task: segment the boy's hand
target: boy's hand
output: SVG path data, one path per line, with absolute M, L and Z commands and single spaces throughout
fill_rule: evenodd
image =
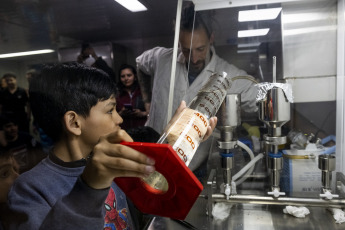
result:
M 93 155 L 86 166 L 82 175 L 84 182 L 94 189 L 101 189 L 109 187 L 115 177 L 144 177 L 155 171 L 154 165 L 154 161 L 145 155 L 129 147 L 119 144 L 121 141 L 133 142 L 132 138 L 123 130 L 119 130 L 104 137 L 101 137 L 99 143 L 93 148 Z

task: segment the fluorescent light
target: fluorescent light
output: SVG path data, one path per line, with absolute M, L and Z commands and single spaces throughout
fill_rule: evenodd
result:
M 313 21 L 329 20 L 329 17 L 328 17 L 321 13 L 301 13 L 297 14 L 284 14 L 282 17 L 282 21 L 284 24 L 291 23 L 301 23 Z
M 284 30 L 283 33 L 284 36 L 290 36 L 303 34 L 307 34 L 319 32 L 326 32 L 335 31 L 337 30 L 337 26 L 335 25 L 331 26 L 326 26 L 314 27 L 308 28 L 294 29 Z
M 0 58 L 7 58 L 20 56 L 24 56 L 40 54 L 51 53 L 56 51 L 49 49 L 45 49 L 43 50 L 30 51 L 22 52 L 12 53 L 4 54 L 0 54 Z
M 263 9 L 253 10 L 239 11 L 238 21 L 241 22 L 250 21 L 269 20 L 276 19 L 282 9 L 281 7 L 279 8 L 275 8 Z
M 262 36 L 267 35 L 267 33 L 268 33 L 270 29 L 268 28 L 264 28 L 266 29 L 260 29 L 246 30 L 238 31 L 238 37 L 245 37 Z
M 133 12 L 146 11 L 147 9 L 144 5 L 137 0 L 114 0 L 120 4 L 124 7 Z
M 246 49 L 242 50 L 237 50 L 237 53 L 253 53 L 257 51 L 257 49 Z
M 238 48 L 244 48 L 253 47 L 257 47 L 261 45 L 261 43 L 260 42 L 256 42 L 254 43 L 250 43 L 242 44 L 238 44 Z

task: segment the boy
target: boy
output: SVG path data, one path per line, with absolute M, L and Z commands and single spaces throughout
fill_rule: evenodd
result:
M 122 118 L 116 112 L 116 102 L 114 97 L 115 85 L 108 75 L 101 71 L 96 69 L 75 64 L 76 65 L 57 65 L 45 68 L 39 76 L 35 76 L 31 81 L 29 94 L 33 115 L 39 125 L 54 141 L 54 146 L 48 157 L 31 170 L 21 175 L 14 184 L 9 194 L 9 206 L 12 211 L 26 215 L 26 221 L 19 221 L 10 223 L 10 229 L 93 229 L 103 229 L 104 226 L 119 229 L 129 229 L 131 222 L 124 193 L 113 183 L 114 177 L 123 176 L 129 176 L 140 177 L 149 175 L 154 169 L 154 162 L 143 154 L 125 146 L 118 144 L 122 141 L 132 141 L 128 134 L 121 130 L 119 126 L 122 122 Z

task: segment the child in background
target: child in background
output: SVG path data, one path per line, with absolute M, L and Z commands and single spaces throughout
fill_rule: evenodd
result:
M 19 131 L 18 126 L 18 122 L 12 117 L 1 116 L 0 119 L 0 132 L 4 134 L 0 135 L 1 140 L 0 145 L 3 147 L 11 151 L 17 162 L 19 166 L 20 174 L 30 169 L 34 166 L 46 156 L 42 149 L 40 144 L 36 140 L 36 139 L 27 132 Z
M 8 212 L 7 207 L 7 197 L 11 186 L 16 178 L 18 177 L 19 173 L 19 167 L 13 156 L 11 152 L 2 148 L 0 148 L 0 230 L 4 229 L 3 228 L 2 222 L 5 221 L 4 215 Z
M 113 181 L 114 177 L 144 177 L 154 171 L 154 161 L 134 149 L 118 144 L 122 141 L 132 141 L 129 135 L 120 128 L 123 119 L 116 112 L 115 88 L 114 81 L 104 72 L 91 67 L 77 64 L 71 65 L 57 65 L 44 68 L 40 75 L 31 79 L 29 92 L 33 115 L 39 125 L 54 141 L 54 146 L 48 157 L 31 170 L 19 176 L 9 193 L 9 206 L 12 211 L 26 215 L 26 220 L 9 224 L 11 229 L 35 230 L 40 229 L 104 229 L 130 229 L 131 221 L 125 195 L 116 185 Z

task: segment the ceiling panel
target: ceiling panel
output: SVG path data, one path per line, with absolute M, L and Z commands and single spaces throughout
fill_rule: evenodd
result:
M 96 42 L 154 37 L 173 35 L 172 22 L 176 15 L 177 0 L 142 0 L 142 2 L 148 9 L 148 11 L 132 13 L 113 0 L 8 0 L 0 0 L 0 53 L 18 52 L 28 50 L 48 48 L 61 48 L 80 41 Z

